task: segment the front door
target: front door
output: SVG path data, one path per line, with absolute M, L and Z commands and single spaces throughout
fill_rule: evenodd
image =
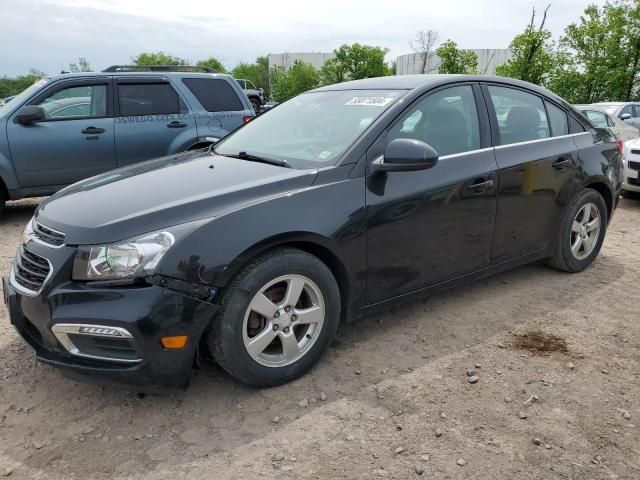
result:
M 488 117 L 479 88 L 470 83 L 429 92 L 400 116 L 369 150 L 367 157 L 369 163 L 380 157 L 389 141 L 402 137 L 418 139 L 432 145 L 440 155 L 438 163 L 429 170 L 410 172 L 393 172 L 368 174 L 366 194 L 367 228 L 367 303 L 373 303 L 416 290 L 486 267 L 489 263 L 494 227 L 498 181 L 496 164 L 488 133 Z
M 189 142 L 197 138 L 196 123 L 183 100 L 174 88 L 167 80 L 156 77 L 140 78 L 129 77 L 117 79 L 117 105 L 118 111 L 115 122 L 116 139 L 115 137 L 116 161 L 119 167 L 178 152 L 186 148 Z
M 556 236 L 566 202 L 571 196 L 571 190 L 578 170 L 577 149 L 573 136 L 569 132 L 568 112 L 562 107 L 546 100 L 533 92 L 526 90 L 489 84 L 484 91 L 488 100 L 494 126 L 494 141 L 500 178 L 495 235 L 491 261 L 496 263 L 547 248 Z
M 46 120 L 26 125 L 15 123 L 10 119 L 7 125 L 8 138 L 14 166 L 21 188 L 57 186 L 66 185 L 111 169 L 115 168 L 114 143 L 114 120 L 110 112 L 110 90 L 109 79 L 93 78 L 89 79 L 58 82 L 28 104 L 42 106 Z

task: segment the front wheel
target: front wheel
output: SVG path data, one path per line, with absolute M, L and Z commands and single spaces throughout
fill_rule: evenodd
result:
M 334 337 L 338 326 L 341 308 L 339 290 L 335 278 L 327 266 L 316 257 L 296 249 L 286 248 L 272 251 L 251 262 L 231 283 L 222 296 L 221 310 L 214 320 L 207 341 L 213 356 L 220 366 L 236 379 L 248 384 L 260 387 L 280 385 L 301 376 L 318 361 Z
M 581 271 L 588 267 L 596 258 L 604 241 L 607 227 L 607 209 L 603 197 L 597 191 L 590 189 L 585 189 L 574 198 L 568 207 L 562 224 L 559 229 L 555 247 L 554 255 L 548 259 L 547 263 L 557 269 L 572 273 Z

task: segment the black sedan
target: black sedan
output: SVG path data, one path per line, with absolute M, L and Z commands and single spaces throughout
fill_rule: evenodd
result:
M 41 204 L 26 228 L 4 291 L 13 324 L 41 361 L 60 367 L 73 378 L 131 386 L 140 391 L 188 386 L 194 361 L 210 355 L 234 378 L 256 386 L 276 386 L 302 375 L 320 359 L 335 335 L 340 321 L 540 259 L 566 272 L 581 272 L 596 259 L 617 203 L 621 182 L 621 155 L 608 129 L 599 130 L 567 103 L 546 90 L 519 81 L 483 76 L 420 75 L 376 78 L 329 86 L 300 95 L 239 129 L 212 148 L 159 159 L 104 174 L 68 187 Z

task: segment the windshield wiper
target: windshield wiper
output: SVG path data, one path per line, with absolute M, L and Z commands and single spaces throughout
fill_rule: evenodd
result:
M 247 153 L 246 151 L 242 151 L 237 154 L 220 154 L 223 156 L 245 160 L 258 162 L 278 166 L 288 168 L 292 168 L 287 161 L 267 158 Z

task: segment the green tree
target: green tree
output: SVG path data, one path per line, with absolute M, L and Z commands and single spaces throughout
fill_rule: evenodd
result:
M 227 73 L 226 69 L 223 65 L 217 58 L 213 57 L 209 57 L 208 59 L 197 61 L 196 66 L 213 68 L 215 70 L 220 73 Z
M 262 56 L 257 58 L 255 63 L 241 63 L 233 69 L 232 73 L 235 78 L 242 79 L 249 79 L 256 87 L 265 89 L 265 95 L 270 99 L 269 80 L 269 65 L 267 56 Z
M 362 45 L 358 43 L 350 45 L 343 45 L 333 52 L 334 56 L 324 64 L 321 70 L 321 75 L 323 83 L 328 84 L 339 83 L 348 80 L 354 80 L 374 77 L 385 76 L 390 74 L 389 68 L 384 59 L 389 50 L 385 48 L 374 46 Z
M 80 57 L 77 63 L 70 63 L 69 68 L 70 68 L 70 72 L 74 73 L 85 72 L 91 72 L 93 71 L 88 61 L 84 57 Z
M 160 51 L 161 52 L 141 53 L 136 56 L 137 57 L 132 58 L 132 62 L 136 65 L 163 65 L 186 66 L 190 65 L 188 61 L 179 57 L 175 57 Z
M 638 78 L 640 71 L 640 2 L 616 1 L 599 7 L 595 5 L 588 6 L 578 22 L 569 25 L 560 41 L 560 53 L 561 57 L 556 70 L 551 76 L 549 87 L 571 101 L 589 103 L 606 100 L 630 100 L 640 93 Z
M 271 89 L 272 99 L 279 102 L 287 100 L 299 94 L 314 88 L 320 84 L 320 73 L 311 65 L 297 59 L 289 69 L 278 66 L 272 67 L 271 72 Z
M 45 73 L 32 68 L 29 74 L 12 78 L 5 76 L 0 79 L 0 98 L 16 95 L 20 93 L 41 78 L 46 77 Z
M 477 73 L 478 58 L 476 53 L 472 51 L 461 50 L 455 42 L 451 40 L 446 40 L 436 51 L 436 55 L 440 58 L 439 73 L 446 74 L 473 74 Z
M 539 26 L 535 25 L 536 12 L 533 10 L 530 22 L 523 33 L 516 36 L 510 44 L 510 48 L 513 54 L 512 58 L 502 65 L 498 66 L 496 70 L 497 75 L 519 79 L 540 85 L 544 84 L 545 79 L 555 67 L 554 45 L 551 39 L 551 32 L 545 28 L 549 6 L 544 12 L 542 20 Z

